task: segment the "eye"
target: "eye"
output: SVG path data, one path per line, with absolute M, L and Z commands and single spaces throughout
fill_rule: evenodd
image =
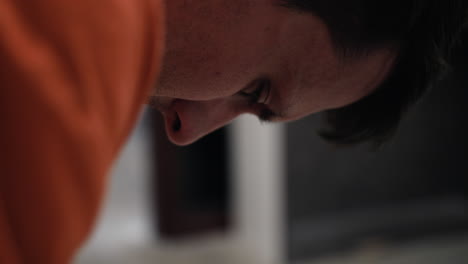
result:
M 250 103 L 255 104 L 266 104 L 268 101 L 271 89 L 271 81 L 268 79 L 261 79 L 259 80 L 254 82 L 254 83 L 244 90 L 239 92 L 240 95 L 245 97 L 248 98 Z

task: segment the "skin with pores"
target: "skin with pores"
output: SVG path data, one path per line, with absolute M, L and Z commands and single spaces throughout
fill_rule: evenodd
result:
M 313 113 L 344 106 L 356 101 L 373 91 L 385 78 L 391 69 L 397 52 L 390 48 L 381 48 L 356 58 L 341 58 L 335 50 L 327 27 L 320 18 L 310 13 L 299 12 L 282 6 L 279 0 L 206 0 L 202 1 L 172 0 L 166 2 L 167 16 L 167 34 L 166 53 L 160 79 L 154 91 L 152 102 L 163 113 L 168 137 L 173 143 L 180 145 L 190 144 L 201 137 L 226 124 L 239 115 L 246 113 L 254 114 L 273 121 L 288 121 L 298 119 Z

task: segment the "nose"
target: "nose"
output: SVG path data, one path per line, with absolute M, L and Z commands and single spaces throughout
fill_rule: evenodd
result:
M 225 125 L 242 113 L 248 112 L 246 108 L 232 100 L 224 98 L 222 99 L 215 99 L 207 101 L 194 101 L 178 99 L 174 100 L 169 108 L 163 114 L 165 125 L 166 133 L 170 141 L 177 145 L 187 145 L 192 143 L 204 136 Z

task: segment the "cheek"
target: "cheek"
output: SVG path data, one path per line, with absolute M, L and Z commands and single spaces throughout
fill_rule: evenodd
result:
M 224 46 L 212 40 L 201 43 L 194 42 L 190 47 L 183 47 L 179 50 L 167 52 L 163 69 L 160 76 L 160 82 L 157 91 L 160 95 L 190 100 L 208 100 L 225 94 L 234 93 L 235 88 L 242 84 L 242 76 L 246 72 L 239 73 L 242 68 L 239 62 L 234 60 L 235 56 L 230 55 Z
M 223 1 L 215 2 L 216 11 L 205 12 L 202 19 L 197 20 L 196 24 L 188 24 L 183 27 L 177 36 L 172 36 L 166 55 L 164 68 L 160 78 L 160 86 L 157 95 L 173 97 L 190 100 L 209 100 L 234 94 L 242 89 L 253 80 L 269 72 L 269 65 L 272 65 L 275 43 L 275 23 L 268 15 L 260 16 L 258 11 L 253 13 L 251 9 L 270 7 L 266 3 L 247 0 L 227 1 L 232 4 L 227 4 Z M 211 8 L 213 4 L 206 5 Z
M 184 99 L 197 100 L 207 100 L 234 94 L 242 89 L 253 80 L 268 72 L 268 65 L 270 65 L 273 57 L 267 54 L 268 48 L 258 45 L 242 45 L 250 42 L 244 39 L 240 42 L 234 42 L 239 40 L 232 39 L 226 43 L 227 36 L 211 36 L 210 41 L 204 42 L 202 47 L 192 46 L 191 51 L 184 54 L 180 53 L 168 58 L 168 63 L 165 67 L 161 76 L 161 83 L 165 84 L 166 90 L 173 90 L 171 96 Z

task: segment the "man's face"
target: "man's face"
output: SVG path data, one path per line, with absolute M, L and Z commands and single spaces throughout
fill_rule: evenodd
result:
M 375 50 L 360 58 L 346 59 L 340 58 L 333 47 L 329 32 L 321 19 L 309 13 L 302 13 L 281 6 L 281 0 L 205 0 L 201 1 L 181 0 L 167 0 L 166 4 L 167 8 L 167 41 L 166 54 L 160 79 L 152 100 L 164 115 L 167 135 L 173 143 L 181 145 L 192 143 L 201 137 L 226 124 L 239 115 L 245 113 L 254 114 L 270 121 L 285 121 L 294 120 L 319 111 L 341 107 L 356 101 L 371 92 L 387 75 L 394 61 L 395 52 L 388 49 Z

